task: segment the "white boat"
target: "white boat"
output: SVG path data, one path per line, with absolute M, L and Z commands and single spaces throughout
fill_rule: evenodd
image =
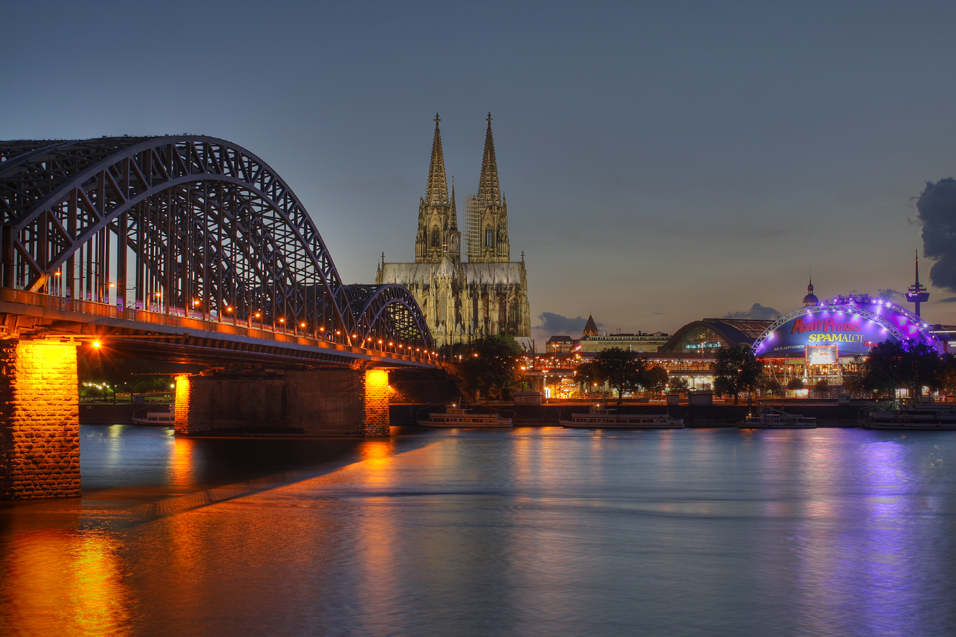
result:
M 951 430 L 956 429 L 956 409 L 949 405 L 924 405 L 890 410 L 872 409 L 861 422 L 862 427 L 872 429 L 922 430 Z
M 745 420 L 737 424 L 737 428 L 748 429 L 796 429 L 817 428 L 816 417 L 809 417 L 796 414 L 791 414 L 769 407 L 761 407 L 756 414 L 748 414 Z
M 513 426 L 512 419 L 502 417 L 495 413 L 473 413 L 468 409 L 452 406 L 448 406 L 444 412 L 432 412 L 427 419 L 417 419 L 419 425 L 431 427 L 458 428 L 509 428 Z
M 132 420 L 133 424 L 139 424 L 163 426 L 170 426 L 175 424 L 175 411 L 147 411 L 145 415 L 133 415 Z
M 613 409 L 593 407 L 586 413 L 571 413 L 571 420 L 559 420 L 559 424 L 566 428 L 576 428 L 601 429 L 608 428 L 631 429 L 663 429 L 684 428 L 683 419 L 673 418 L 666 414 L 625 414 L 615 413 Z

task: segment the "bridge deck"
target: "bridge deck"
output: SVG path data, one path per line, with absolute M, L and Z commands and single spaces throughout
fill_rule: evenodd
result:
M 8 336 L 56 338 L 98 338 L 114 350 L 137 356 L 160 355 L 172 361 L 221 364 L 252 362 L 297 366 L 331 365 L 357 367 L 373 364 L 377 366 L 434 367 L 438 357 L 432 352 L 422 352 L 399 344 L 383 349 L 366 348 L 302 333 L 297 330 L 238 322 L 229 317 L 203 317 L 201 313 L 172 308 L 169 313 L 135 308 L 124 308 L 109 304 L 24 291 L 0 288 L 0 315 L 7 315 L 2 328 Z

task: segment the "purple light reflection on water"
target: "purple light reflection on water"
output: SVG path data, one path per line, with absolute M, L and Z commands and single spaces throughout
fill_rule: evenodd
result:
M 405 431 L 383 441 L 179 440 L 149 429 L 83 427 L 84 498 L 74 500 L 0 505 L 0 615 L 0 623 L 13 616 L 20 634 L 401 634 L 600 635 L 949 636 L 956 621 L 956 473 L 955 432 L 927 432 L 923 435 L 832 428 L 798 431 L 743 431 L 731 428 L 663 431 L 586 431 L 524 426 L 510 431 Z

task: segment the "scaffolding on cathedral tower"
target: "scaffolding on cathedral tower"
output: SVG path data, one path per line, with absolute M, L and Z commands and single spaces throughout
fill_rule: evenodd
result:
M 466 200 L 464 224 L 466 229 L 467 255 L 469 261 L 476 262 L 480 260 L 481 254 L 480 236 L 481 210 L 480 204 L 475 195 L 470 195 Z

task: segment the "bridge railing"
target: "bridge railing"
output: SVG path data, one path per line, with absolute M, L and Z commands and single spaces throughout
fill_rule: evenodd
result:
M 0 287 L 0 301 L 15 303 L 118 320 L 146 323 L 190 330 L 213 332 L 238 336 L 348 352 L 366 352 L 396 359 L 415 362 L 434 363 L 439 358 L 435 352 L 403 352 L 404 346 L 394 346 L 392 350 L 358 346 L 327 339 L 318 339 L 297 334 L 288 328 L 273 328 L 262 325 L 258 327 L 243 325 L 230 318 L 218 320 L 185 316 L 186 310 L 179 309 L 182 314 L 173 312 L 167 313 L 130 307 L 125 308 L 99 302 Z

